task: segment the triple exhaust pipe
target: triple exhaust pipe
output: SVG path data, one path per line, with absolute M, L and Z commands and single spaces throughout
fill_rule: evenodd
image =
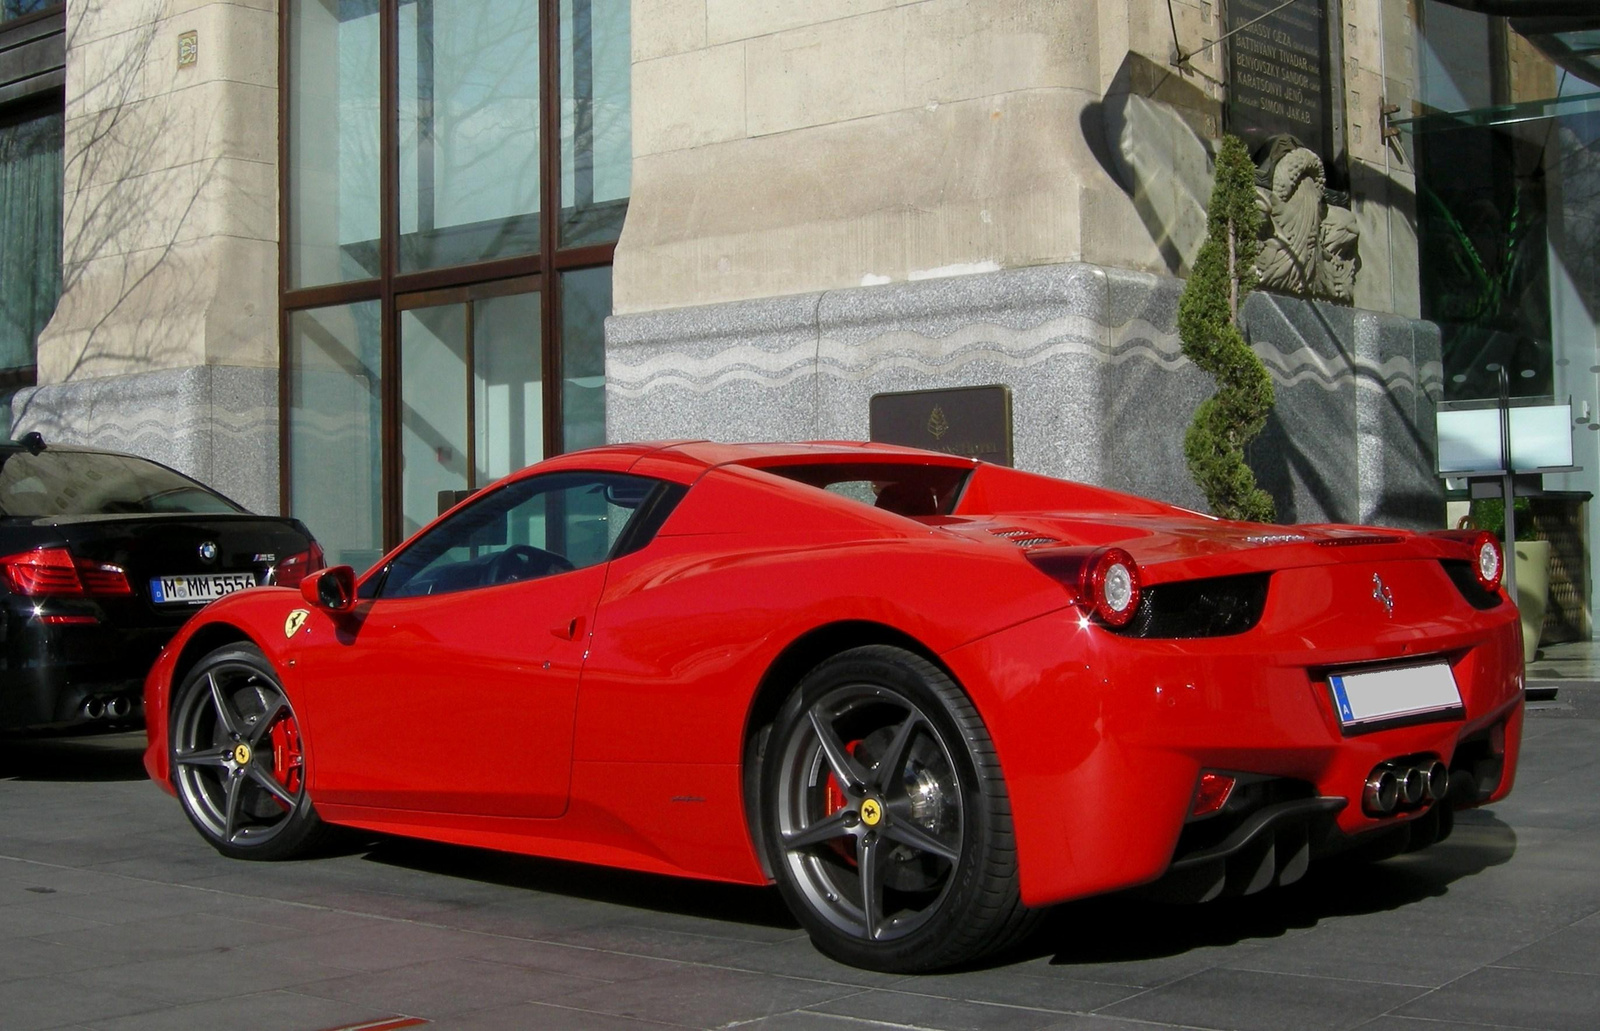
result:
M 1442 761 L 1435 759 L 1424 759 L 1415 761 L 1393 760 L 1382 763 L 1373 769 L 1366 780 L 1363 792 L 1363 808 L 1370 815 L 1377 816 L 1389 814 L 1400 808 L 1412 808 L 1424 802 L 1435 802 L 1444 798 L 1449 790 L 1449 769 Z

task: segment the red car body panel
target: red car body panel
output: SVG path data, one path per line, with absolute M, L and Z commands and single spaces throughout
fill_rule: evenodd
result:
M 630 471 L 690 487 L 648 546 L 611 562 L 555 576 L 435 597 L 363 601 L 349 614 L 313 609 L 294 591 L 262 587 L 220 600 L 199 613 L 164 651 L 147 680 L 148 772 L 169 791 L 168 697 L 184 669 L 230 636 L 254 641 L 278 672 L 300 719 L 312 797 L 325 820 L 387 832 L 643 870 L 746 883 L 769 880 L 752 838 L 746 765 L 759 691 L 797 643 L 841 627 L 893 635 L 941 662 L 971 697 L 993 739 L 1011 798 L 1024 902 L 1042 905 L 1155 880 L 1170 864 L 1202 769 L 1239 770 L 1309 781 L 1319 795 L 1348 798 L 1337 828 L 1353 835 L 1407 818 L 1366 816 L 1357 800 L 1368 771 L 1390 757 L 1425 753 L 1449 761 L 1458 743 L 1493 726 L 1504 728 L 1504 776 L 1485 801 L 1503 797 L 1513 783 L 1522 716 L 1520 627 L 1508 599 L 1486 610 L 1469 606 L 1440 563 L 1470 556 L 1460 540 L 1369 528 L 1233 524 L 1144 499 L 915 450 L 849 442 L 796 445 L 681 443 L 611 447 L 555 458 L 516 476 L 563 470 Z M 1014 542 L 1018 529 L 1042 548 L 1114 544 L 1134 555 L 1144 585 L 1270 571 L 1272 585 L 1258 625 L 1234 636 L 1163 640 L 1121 636 L 1090 620 L 1067 587 L 1041 572 Z M 1325 671 L 1426 659 L 1449 662 L 1462 696 L 1462 715 L 1348 736 L 1339 725 Z M 973 471 L 951 515 L 907 519 L 764 471 L 774 467 L 870 462 L 944 466 Z M 1395 618 L 1371 598 L 1375 574 L 1393 591 Z M 287 614 L 309 608 L 305 625 L 286 637 Z

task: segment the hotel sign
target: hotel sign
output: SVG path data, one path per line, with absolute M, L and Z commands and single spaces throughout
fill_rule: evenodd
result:
M 1006 385 L 983 386 L 873 394 L 869 404 L 870 441 L 915 447 L 1009 466 L 1013 465 L 1011 406 L 1011 392 Z

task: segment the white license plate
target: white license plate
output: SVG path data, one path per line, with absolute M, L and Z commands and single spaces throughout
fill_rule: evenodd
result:
M 237 591 L 257 586 L 255 576 L 250 573 L 220 573 L 208 574 L 165 576 L 151 579 L 150 584 L 152 600 L 158 604 L 203 604 Z
M 1414 718 L 1441 718 L 1462 709 L 1460 694 L 1450 667 L 1444 663 L 1430 664 L 1329 676 L 1328 680 L 1341 722 L 1347 729 Z

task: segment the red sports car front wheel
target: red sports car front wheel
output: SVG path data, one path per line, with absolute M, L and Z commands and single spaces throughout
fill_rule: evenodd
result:
M 178 797 L 187 816 L 209 843 L 229 857 L 272 860 L 295 857 L 309 851 L 326 830 L 306 795 L 304 759 L 298 724 L 287 696 L 263 653 L 249 644 L 224 646 L 201 659 L 176 691 L 171 736 L 171 766 Z
M 1033 923 L 1020 901 L 1008 799 L 991 740 L 969 699 L 946 673 L 922 657 L 890 646 L 869 646 L 846 651 L 822 663 L 798 685 L 776 720 L 764 754 L 762 783 L 766 847 L 785 900 L 822 951 L 852 965 L 894 972 L 915 972 L 965 963 L 1014 943 Z

